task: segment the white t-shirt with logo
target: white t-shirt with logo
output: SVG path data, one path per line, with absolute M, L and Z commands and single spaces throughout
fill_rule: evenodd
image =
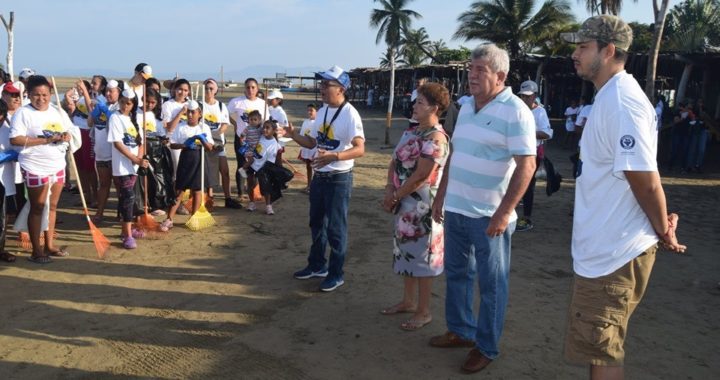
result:
M 272 118 L 277 121 L 278 125 L 278 126 L 283 127 L 288 125 L 288 120 L 287 115 L 283 108 L 280 106 L 276 106 L 278 107 L 269 107 L 269 113 Z
M 574 116 L 578 115 L 579 107 L 571 107 L 571 106 L 566 108 L 564 115 L 566 116 L 566 121 L 565 125 L 566 131 L 570 132 L 574 132 L 575 130 L 575 121 Z
M 46 138 L 66 132 L 71 133 L 75 127 L 66 113 L 58 110 L 53 104 L 45 111 L 39 111 L 30 105 L 26 105 L 17 110 L 11 121 L 10 139 L 21 136 Z M 23 147 L 16 147 L 19 151 L 19 161 L 21 169 L 34 174 L 44 176 L 55 174 L 66 167 L 65 155 L 68 148 L 68 143 L 62 142 Z
M 203 103 L 204 111 L 203 110 L 204 122 L 211 130 L 214 141 L 218 142 L 224 145 L 226 143 L 224 134 L 220 133 L 221 124 L 230 124 L 228 109 L 226 105 L 220 107 L 221 101 L 216 100 L 214 104 Z
M 174 131 L 170 138 L 170 142 L 173 144 L 184 144 L 187 139 L 191 137 L 196 136 L 202 133 L 205 133 L 210 144 L 214 144 L 214 142 L 210 128 L 205 124 L 203 123 L 193 126 L 188 125 L 186 122 L 181 122 Z
M 254 156 L 254 160 L 252 164 L 251 163 L 251 168 L 257 172 L 263 167 L 266 162 L 275 162 L 278 152 L 282 147 L 274 137 L 268 138 L 262 136 L 258 142 L 255 149 Z
M 166 132 L 163 126 L 162 120 L 156 119 L 155 113 L 148 110 L 145 114 L 145 132 L 147 138 L 158 137 L 166 136 Z M 142 111 L 139 111 L 136 118 L 138 126 L 142 128 L 143 124 L 143 118 Z
M 342 152 L 352 148 L 352 140 L 356 137 L 364 138 L 363 124 L 360 116 L 356 109 L 348 102 L 344 106 L 337 114 L 337 118 L 330 124 L 338 109 L 337 107 L 330 107 L 326 104 L 318 111 L 316 120 L 313 124 L 311 135 L 317 142 L 317 148 L 330 152 Z M 352 169 L 354 165 L 354 160 L 342 160 L 340 161 L 334 161 L 323 167 L 315 170 L 319 172 L 344 171 Z
M 81 129 L 85 130 L 89 130 L 88 121 L 89 113 L 84 96 L 76 104 L 76 110 L 73 114 L 71 118 L 74 125 Z
M 305 119 L 301 127 L 300 131 L 300 135 L 305 136 L 311 136 L 313 125 L 317 119 L 313 120 L 309 119 Z M 300 157 L 304 159 L 311 159 L 315 157 L 317 152 L 317 148 L 308 148 L 300 147 Z
M 597 93 L 593 107 L 584 130 L 580 147 L 581 171 L 576 180 L 575 204 L 572 239 L 572 253 L 575 273 L 583 277 L 594 278 L 612 273 L 645 251 L 659 240 L 647 216 L 638 203 L 625 176 L 624 171 L 636 171 L 657 172 L 656 152 L 657 148 L 656 117 L 653 107 L 633 76 L 622 71 L 611 78 Z
M 120 114 L 118 111 L 111 115 L 108 125 L 108 136 L 107 141 L 112 144 L 112 170 L 113 176 L 135 175 L 139 166 L 132 163 L 133 162 L 118 150 L 114 145 L 115 142 L 121 142 L 132 154 L 137 155 L 139 150 L 138 137 L 142 138 L 142 130 L 135 127 L 129 116 Z
M 161 109 L 161 119 L 166 125 L 176 117 L 181 110 L 188 102 L 178 102 L 174 99 L 172 99 L 163 103 Z M 187 120 L 186 114 L 185 116 L 181 116 L 180 120 L 183 121 Z
M 542 132 L 548 135 L 550 140 L 553 136 L 553 131 L 546 111 L 544 107 L 539 106 L 531 110 L 533 114 L 535 122 L 535 128 L 536 132 Z M 536 146 L 542 146 L 543 140 L 537 138 Z
M 108 142 L 108 127 L 109 119 L 112 114 L 116 113 L 119 108 L 119 103 L 116 102 L 107 107 L 110 112 L 110 116 L 104 113 L 100 115 L 99 120 L 95 120 L 93 134 L 94 146 L 95 161 L 111 161 L 112 157 L 112 144 Z
M 235 132 L 237 136 L 241 136 L 248 124 L 248 114 L 255 110 L 259 111 L 263 119 L 262 121 L 268 120 L 269 116 L 265 101 L 261 98 L 257 98 L 254 100 L 248 100 L 246 96 L 243 95 L 232 99 L 227 105 L 229 115 L 233 117 L 236 121 L 237 126 Z

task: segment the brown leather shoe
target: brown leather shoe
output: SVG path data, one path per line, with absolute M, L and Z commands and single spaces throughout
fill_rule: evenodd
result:
M 444 334 L 430 338 L 429 344 L 434 347 L 446 348 L 465 347 L 475 347 L 475 342 L 471 340 L 467 340 L 463 338 L 452 332 L 449 331 Z
M 475 348 L 473 348 L 468 354 L 464 363 L 462 367 L 462 370 L 467 373 L 473 373 L 478 372 L 482 370 L 490 364 L 493 360 L 488 358 Z

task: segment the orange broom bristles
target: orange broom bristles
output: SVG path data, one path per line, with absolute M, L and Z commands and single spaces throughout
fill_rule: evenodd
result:
M 110 247 L 110 242 L 94 224 L 86 213 L 86 219 L 87 219 L 90 231 L 97 254 L 99 259 L 103 259 L 106 253 Z

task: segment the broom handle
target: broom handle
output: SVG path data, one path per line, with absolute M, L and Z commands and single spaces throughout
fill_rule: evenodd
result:
M 146 84 L 143 84 L 143 119 L 142 117 L 143 127 L 142 129 L 143 133 L 143 138 L 142 151 L 143 157 L 147 157 L 147 138 L 146 117 L 147 107 Z M 147 215 L 148 209 L 148 177 L 147 171 L 144 177 L 144 210 Z
M 77 184 L 83 207 L 86 217 L 89 222 L 89 212 L 87 208 L 86 202 L 79 174 L 72 149 L 72 144 L 69 142 L 71 165 L 77 179 Z M 58 91 L 55 79 L 52 75 L 51 78 L 58 108 L 61 118 L 62 118 L 63 109 L 62 109 Z
M 204 182 L 204 164 L 205 146 L 201 143 L 201 207 L 204 206 L 204 197 L 205 193 Z M 201 109 L 201 121 L 200 125 L 201 129 L 202 134 L 202 127 L 204 124 L 204 116 L 205 112 L 204 101 L 204 94 L 205 86 L 203 83 L 203 94 L 201 95 L 203 104 L 203 106 Z M 199 88 L 198 91 L 199 93 Z

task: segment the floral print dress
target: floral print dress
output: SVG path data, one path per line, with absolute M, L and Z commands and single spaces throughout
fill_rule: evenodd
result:
M 430 138 L 432 134 L 438 132 L 445 134 L 442 126 L 437 125 L 429 129 L 422 131 L 417 127 L 410 128 L 404 132 L 393 154 L 395 169 L 393 176 L 393 183 L 396 189 L 412 176 L 418 165 L 419 159 L 431 159 L 439 165 L 429 176 L 426 182 L 418 189 L 400 200 L 400 205 L 395 218 L 393 260 L 393 269 L 399 275 L 414 277 L 429 277 L 441 275 L 443 268 L 444 241 L 443 236 L 443 225 L 433 222 L 431 208 L 449 151 L 447 142 L 440 144 Z

